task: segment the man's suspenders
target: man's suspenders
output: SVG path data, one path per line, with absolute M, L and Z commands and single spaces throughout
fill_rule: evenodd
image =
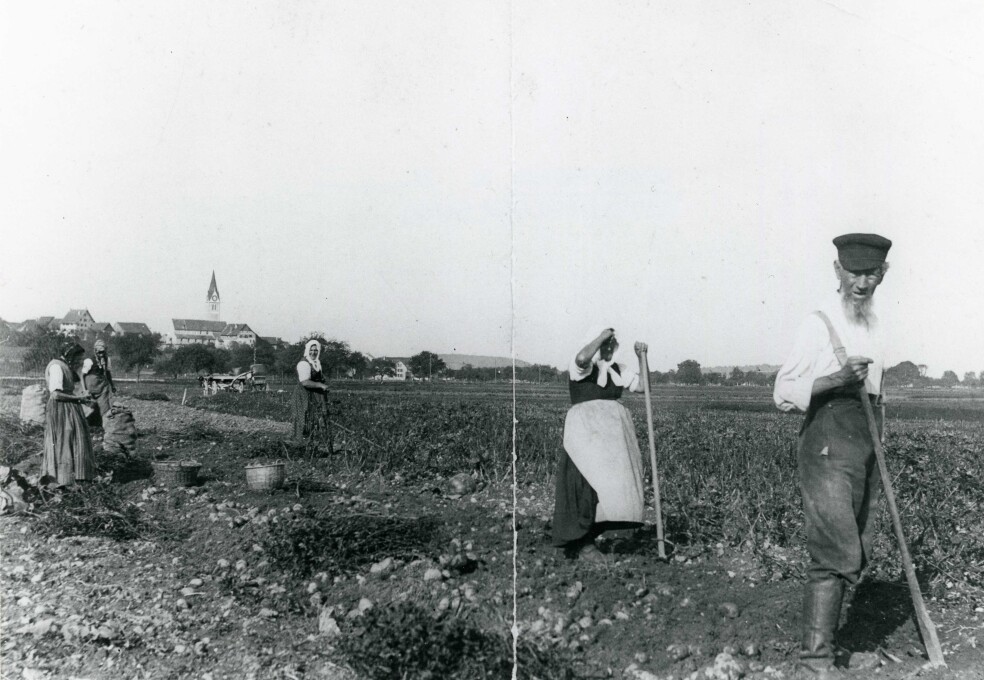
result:
M 847 355 L 846 350 L 838 334 L 832 324 L 828 316 L 821 309 L 814 312 L 824 323 L 828 331 L 835 356 L 842 367 L 846 365 L 847 361 Z M 877 398 L 877 403 L 881 410 L 883 424 L 885 420 L 884 391 L 883 392 L 884 383 L 884 370 L 879 388 L 879 394 Z M 884 438 L 884 429 L 881 436 Z

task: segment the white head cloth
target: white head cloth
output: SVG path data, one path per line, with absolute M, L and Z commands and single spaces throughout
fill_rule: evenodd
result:
M 614 354 L 609 362 L 601 358 L 601 352 L 600 347 L 591 358 L 591 363 L 598 366 L 598 373 L 596 381 L 598 386 L 604 388 L 610 379 L 615 386 L 624 387 L 630 383 L 632 376 L 624 376 L 613 370 L 612 366 L 617 363 Z M 592 330 L 587 333 L 584 340 L 581 345 L 582 348 L 590 343 L 598 337 L 602 331 L 611 327 L 605 327 L 599 328 L 595 325 Z M 617 337 L 617 332 L 613 337 Z
M 321 347 L 320 342 L 316 339 L 311 339 L 306 343 L 304 351 L 304 358 L 312 367 L 316 371 L 320 372 L 322 369 L 320 361 L 320 355 Z M 316 347 L 318 351 L 317 355 L 313 360 L 309 356 L 310 350 L 312 347 Z

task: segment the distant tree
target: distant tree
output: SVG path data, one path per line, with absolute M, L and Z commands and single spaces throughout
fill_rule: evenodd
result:
M 258 363 L 268 367 L 273 368 L 276 357 L 275 347 L 261 338 L 257 338 L 254 350 L 254 361 L 251 363 Z
M 163 351 L 154 359 L 153 367 L 155 374 L 159 376 L 170 375 L 176 379 L 180 373 L 180 369 L 174 359 L 174 350 L 170 351 Z
M 150 336 L 141 334 L 125 334 L 112 338 L 110 347 L 119 359 L 121 368 L 126 371 L 136 369 L 138 383 L 141 370 L 153 364 L 154 359 L 160 352 L 159 348 L 161 336 L 156 333 Z
M 521 381 L 532 382 L 553 382 L 556 380 L 558 373 L 557 369 L 551 366 L 535 364 L 530 366 L 516 367 L 516 379 Z
M 697 361 L 688 359 L 678 364 L 676 375 L 677 382 L 685 384 L 700 384 L 702 378 L 700 365 Z
M 945 386 L 951 387 L 956 385 L 959 383 L 959 379 L 955 372 L 951 370 L 945 370 L 940 380 L 941 384 Z
M 393 360 L 382 357 L 371 359 L 368 366 L 368 372 L 370 376 L 393 377 L 396 372 L 396 364 Z
M 50 329 L 35 328 L 23 334 L 19 340 L 28 350 L 23 359 L 23 369 L 28 372 L 42 370 L 47 366 L 49 361 L 59 356 L 61 347 L 70 339 Z
M 347 367 L 351 350 L 347 342 L 336 340 L 325 340 L 322 344 L 322 349 L 320 359 L 321 364 L 326 377 L 338 377 Z
M 759 370 L 755 370 L 753 371 L 749 371 L 746 375 L 746 381 L 754 385 L 761 386 L 770 386 L 774 384 L 777 373 L 765 373 Z
M 711 372 L 702 374 L 702 382 L 706 384 L 710 384 L 719 385 L 724 382 L 725 378 L 724 374 L 717 372 Z
M 745 379 L 745 372 L 736 366 L 731 372 L 729 377 L 731 382 L 737 385 L 743 383 Z
M 446 366 L 445 362 L 436 354 L 428 351 L 423 351 L 410 358 L 408 367 L 414 376 L 422 378 L 429 378 L 440 373 Z
M 351 351 L 346 360 L 346 369 L 351 372 L 356 377 L 360 378 L 364 376 L 369 366 L 369 360 L 365 355 L 357 351 Z
M 655 371 L 651 371 L 651 384 L 667 384 L 676 382 L 676 372 L 672 370 L 665 372 Z
M 919 367 L 911 361 L 904 361 L 885 370 L 885 380 L 887 385 L 894 386 L 919 384 L 921 375 Z
M 977 383 L 977 375 L 973 371 L 969 371 L 965 373 L 962 383 L 968 386 L 975 386 Z
M 192 344 L 179 347 L 175 351 L 172 359 L 177 370 L 183 373 L 206 373 L 220 371 L 215 348 L 199 344 Z
M 304 352 L 304 344 L 300 342 L 283 346 L 273 351 L 272 369 L 282 376 L 294 374 L 295 369 L 298 363 L 302 360 Z
M 229 362 L 231 370 L 242 372 L 248 371 L 250 366 L 254 363 L 254 348 L 246 343 L 234 343 L 228 348 L 229 356 Z

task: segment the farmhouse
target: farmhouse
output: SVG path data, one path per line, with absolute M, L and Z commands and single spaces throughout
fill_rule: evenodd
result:
M 74 334 L 83 333 L 91 329 L 96 323 L 90 312 L 86 309 L 71 309 L 58 323 L 58 331 L 64 334 Z
M 246 324 L 227 324 L 220 333 L 216 346 L 227 348 L 235 344 L 242 344 L 250 346 L 255 346 L 258 335 Z
M 144 335 L 150 336 L 152 333 L 148 326 L 144 323 L 134 322 L 117 322 L 112 324 L 112 332 L 116 335 L 127 335 L 129 334 Z

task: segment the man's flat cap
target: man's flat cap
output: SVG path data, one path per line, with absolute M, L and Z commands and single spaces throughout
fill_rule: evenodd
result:
M 854 233 L 838 236 L 832 240 L 838 251 L 838 259 L 843 267 L 850 271 L 862 271 L 876 268 L 882 265 L 892 244 L 890 240 L 876 234 Z

